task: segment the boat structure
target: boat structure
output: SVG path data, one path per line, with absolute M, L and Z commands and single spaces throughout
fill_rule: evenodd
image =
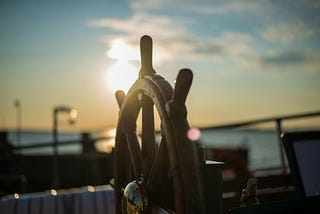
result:
M 101 140 L 109 140 L 109 136 L 97 137 L 87 133 L 82 133 L 80 139 L 62 142 L 53 142 L 15 147 L 10 144 L 7 131 L 1 132 L 0 213 L 9 214 L 26 213 L 30 214 L 43 213 L 195 213 L 215 213 L 219 214 L 232 213 L 320 213 L 320 174 L 317 165 L 320 160 L 320 130 L 302 130 L 289 132 L 283 128 L 283 123 L 288 121 L 319 117 L 320 112 L 310 112 L 266 118 L 216 126 L 193 128 L 188 124 L 186 100 L 194 76 L 190 69 L 181 69 L 178 74 L 174 88 L 154 70 L 152 63 L 152 37 L 145 35 L 140 39 L 141 67 L 138 78 L 126 95 L 122 90 L 115 93 L 119 109 L 119 116 L 115 138 L 115 145 L 110 153 L 98 151 L 94 145 Z M 22 151 L 51 147 L 54 152 L 49 155 L 27 155 Z M 58 147 L 77 145 L 80 149 L 79 154 L 59 154 Z M 251 128 L 265 123 L 274 124 L 275 129 L 265 131 Z M 272 135 L 273 143 L 255 141 L 257 135 L 267 137 Z M 160 120 L 160 124 L 155 125 L 155 114 Z M 218 139 L 229 142 L 219 144 Z M 141 124 L 141 130 L 137 130 L 137 124 Z M 204 136 L 212 142 L 203 139 L 200 135 Z M 275 164 L 267 164 L 268 160 Z

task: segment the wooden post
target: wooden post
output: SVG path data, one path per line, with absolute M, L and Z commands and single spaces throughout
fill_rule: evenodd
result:
M 282 170 L 282 174 L 285 174 L 286 173 L 286 169 L 285 156 L 283 147 L 282 143 L 281 134 L 282 134 L 281 119 L 277 119 L 276 121 L 277 135 L 279 149 L 281 164 Z
M 214 213 L 215 214 L 221 214 L 222 212 L 222 176 L 221 171 L 224 164 L 223 162 L 209 161 L 207 159 L 206 163 L 201 166 L 201 171 L 203 184 L 204 196 L 205 213 L 208 214 Z

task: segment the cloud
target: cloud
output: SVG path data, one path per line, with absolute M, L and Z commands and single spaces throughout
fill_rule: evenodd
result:
M 265 11 L 269 9 L 272 5 L 266 1 L 258 1 L 260 2 L 243 0 L 231 1 L 203 0 L 195 2 L 196 1 L 188 0 L 181 1 L 175 0 L 154 0 L 150 1 L 140 0 L 138 1 L 134 1 L 130 4 L 132 8 L 137 11 L 151 11 L 168 10 L 166 11 L 175 10 L 179 9 L 179 12 L 192 12 L 200 14 L 218 14 L 237 13 L 252 12 L 257 13 L 261 13 L 261 11 Z
M 154 15 L 146 13 L 135 13 L 133 16 L 127 19 L 114 19 L 110 18 L 93 20 L 89 21 L 88 25 L 95 27 L 106 28 L 111 32 L 107 35 L 103 36 L 102 40 L 109 46 L 115 39 L 124 41 L 126 43 L 137 49 L 139 49 L 138 41 L 141 36 L 146 34 L 152 36 L 156 42 L 155 43 L 155 47 L 157 47 L 157 52 L 155 53 L 159 56 L 160 55 L 161 60 L 166 60 L 169 58 L 175 57 L 175 53 L 180 50 L 181 51 L 186 51 L 191 47 L 187 43 L 194 39 L 188 38 L 184 35 L 188 35 L 188 31 L 184 28 L 186 24 L 184 20 L 175 20 L 166 16 Z
M 166 33 L 170 34 L 176 34 L 176 32 L 181 30 L 178 26 L 174 26 L 170 18 L 165 16 L 153 15 L 146 13 L 135 13 L 133 16 L 127 19 L 114 19 L 110 18 L 93 20 L 89 21 L 89 26 L 109 28 L 115 32 L 118 32 L 130 34 L 139 35 L 144 32 L 162 34 Z M 163 28 L 161 27 L 166 27 L 166 31 L 159 31 L 159 28 Z M 174 29 L 173 31 L 170 29 Z
M 287 43 L 294 42 L 298 40 L 302 40 L 310 37 L 316 33 L 314 29 L 308 28 L 306 27 L 304 23 L 300 21 L 300 22 L 295 23 L 291 24 L 281 24 L 271 25 L 261 32 L 260 34 L 263 39 L 269 42 L 276 43 L 278 42 L 283 43 Z
M 270 72 L 275 73 L 281 73 L 285 72 L 292 73 L 320 73 L 320 53 L 317 51 L 306 49 L 301 50 L 280 50 L 264 52 L 260 54 L 257 53 L 253 54 L 247 58 L 241 58 L 243 59 L 238 61 L 241 63 L 237 66 L 243 70 L 259 72 L 270 73 Z
M 216 4 L 201 5 L 197 6 L 194 7 L 194 11 L 203 14 L 225 14 L 244 13 L 252 13 L 259 14 L 259 13 L 267 11 L 272 6 L 266 1 L 262 2 L 250 1 L 227 1 L 220 5 Z
M 267 56 L 263 58 L 263 63 L 267 65 L 278 65 L 282 66 L 282 65 L 286 66 L 291 65 L 289 66 L 295 67 L 301 65 L 311 65 L 315 70 L 316 71 L 320 71 L 320 53 L 315 51 L 309 50 L 300 50 L 296 51 L 290 51 L 280 52 Z
M 221 60 L 227 57 L 236 57 L 239 55 L 245 55 L 251 51 L 249 44 L 252 38 L 249 34 L 242 33 L 228 32 L 223 33 L 220 37 L 215 37 L 207 38 L 191 34 L 187 29 L 189 22 L 185 20 L 174 19 L 167 16 L 153 15 L 145 13 L 137 13 L 130 18 L 121 20 L 117 19 L 105 19 L 91 20 L 88 25 L 95 27 L 106 28 L 112 31 L 113 33 L 103 37 L 103 41 L 110 45 L 110 43 L 116 39 L 120 39 L 138 48 L 138 38 L 145 34 L 151 35 L 155 41 L 155 46 L 159 54 L 162 61 L 173 60 L 171 59 L 192 60 Z
M 299 64 L 303 62 L 308 61 L 308 59 L 310 59 L 310 57 L 308 57 L 308 55 L 312 55 L 310 53 L 302 52 L 295 51 L 295 52 L 290 51 L 292 52 L 287 51 L 289 52 L 280 52 L 270 55 L 263 57 L 263 60 L 262 60 L 264 64 L 274 65 L 293 64 Z M 311 57 L 312 58 L 314 58 L 315 57 Z
M 227 70 L 249 71 L 254 72 L 259 71 L 266 72 L 270 71 L 275 72 L 287 71 L 314 72 L 319 72 L 320 53 L 317 51 L 312 51 L 306 47 L 302 50 L 291 50 L 290 46 L 286 46 L 286 52 L 280 48 L 274 48 L 263 43 L 254 33 L 234 31 L 226 28 L 222 29 L 219 34 L 210 34 L 210 32 L 200 34 L 196 31 L 194 35 L 191 30 L 195 20 L 187 19 L 183 16 L 175 16 L 161 15 L 157 13 L 151 13 L 141 10 L 133 11 L 133 16 L 123 19 L 108 18 L 102 19 L 98 19 L 89 21 L 89 25 L 94 27 L 105 28 L 108 30 L 108 34 L 104 35 L 102 39 L 110 48 L 113 41 L 117 40 L 121 40 L 139 51 L 139 39 L 142 35 L 147 34 L 152 36 L 154 40 L 154 58 L 155 64 L 166 63 L 174 63 L 177 61 L 189 61 L 198 62 L 205 61 L 213 64 L 217 62 L 226 66 Z M 300 39 L 305 39 L 312 36 L 314 32 L 310 30 L 301 22 L 297 22 L 296 24 L 292 25 L 285 24 L 271 25 L 260 34 L 261 37 L 270 42 L 292 42 Z M 224 11 L 232 11 L 237 7 L 228 5 L 224 7 Z M 159 1 L 153 1 L 155 5 L 164 4 Z M 253 4 L 251 10 L 258 6 Z M 239 6 L 239 10 L 245 11 Z

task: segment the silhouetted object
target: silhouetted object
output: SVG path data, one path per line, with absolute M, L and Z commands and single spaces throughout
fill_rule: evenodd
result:
M 292 178 L 294 182 L 297 195 L 300 197 L 311 196 L 318 194 L 320 194 L 320 173 L 319 169 L 320 155 L 320 131 L 301 131 L 297 132 L 288 132 L 283 134 L 282 138 L 287 156 Z
M 58 189 L 60 185 L 59 184 L 60 177 L 59 172 L 59 168 L 58 143 L 58 114 L 61 113 L 65 113 L 69 114 L 69 120 L 70 124 L 74 124 L 76 120 L 77 116 L 77 112 L 75 109 L 68 106 L 57 106 L 59 107 L 54 107 L 53 112 L 53 141 L 54 145 L 53 152 L 52 173 L 52 188 Z
M 21 130 L 22 120 L 22 116 L 21 105 L 20 100 L 16 99 L 14 102 L 14 106 L 16 107 L 17 111 L 17 130 L 16 130 L 17 144 L 19 146 L 21 146 Z
M 0 164 L 1 162 L 0 169 L 0 174 L 6 174 L 10 173 L 13 156 L 13 150 L 14 146 L 8 141 L 8 133 L 5 131 L 0 131 Z
M 27 181 L 26 177 L 22 174 L 20 174 L 18 165 L 17 157 L 14 153 L 13 151 L 14 147 L 8 140 L 8 133 L 5 131 L 0 131 L 0 197 L 6 194 L 12 193 L 15 192 L 25 192 L 26 190 L 26 183 Z
M 83 155 L 85 153 L 93 153 L 97 152 L 95 148 L 95 146 L 90 137 L 90 134 L 88 133 L 82 133 L 82 139 L 81 137 L 82 143 L 82 151 Z
M 240 201 L 241 201 L 240 206 L 245 206 L 261 204 L 260 203 L 258 199 L 257 192 L 257 179 L 255 178 L 249 178 L 247 182 L 247 186 L 246 188 L 242 190 L 242 193 Z
M 220 161 L 225 163 L 224 169 L 227 170 L 231 170 L 233 175 L 237 177 L 248 178 L 253 175 L 252 174 L 248 168 L 248 160 L 247 162 L 248 151 L 245 149 L 239 149 L 219 148 L 206 148 L 206 159 L 217 161 Z
M 115 157 L 115 173 L 116 209 L 117 213 L 122 213 L 123 191 L 127 185 L 131 185 L 139 183 L 141 192 L 143 196 L 142 201 L 143 211 L 160 211 L 162 208 L 175 210 L 176 213 L 204 213 L 204 203 L 203 188 L 200 167 L 195 144 L 190 141 L 187 137 L 187 133 L 189 126 L 186 118 L 187 112 L 185 104 L 186 98 L 192 83 L 193 75 L 190 69 L 181 69 L 176 80 L 175 89 L 163 78 L 154 71 L 152 64 L 152 39 L 148 36 L 143 36 L 140 41 L 141 59 L 141 67 L 138 80 L 133 85 L 126 96 L 121 92 L 117 92 L 116 96 L 120 110 L 116 136 Z M 161 119 L 161 140 L 159 145 L 156 145 L 155 138 L 154 109 L 156 109 L 158 114 Z M 142 116 L 142 125 L 141 150 L 136 132 L 136 122 L 140 109 Z
M 235 208 L 231 209 L 229 213 L 232 214 L 291 214 L 295 213 L 312 214 L 319 214 L 320 212 L 320 197 L 318 196 L 315 196 L 311 197 L 307 197 L 294 199 L 283 201 L 278 201 L 264 204 L 247 206 Z

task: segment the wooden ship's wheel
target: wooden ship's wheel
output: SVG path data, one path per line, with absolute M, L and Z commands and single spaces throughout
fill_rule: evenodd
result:
M 143 36 L 140 41 L 141 61 L 141 68 L 139 76 L 126 95 L 123 91 L 117 91 L 116 96 L 120 109 L 116 135 L 115 154 L 115 195 L 116 213 L 204 213 L 204 208 L 202 182 L 199 163 L 195 144 L 186 137 L 189 126 L 186 118 L 187 114 L 185 103 L 192 81 L 193 75 L 190 69 L 180 69 L 174 88 L 162 77 L 155 72 L 152 65 L 152 39 L 148 36 Z M 157 144 L 155 138 L 154 108 L 161 121 L 160 127 L 161 141 Z M 138 136 L 136 132 L 138 116 L 140 111 L 142 116 L 142 133 Z M 138 140 L 141 135 L 141 142 Z

